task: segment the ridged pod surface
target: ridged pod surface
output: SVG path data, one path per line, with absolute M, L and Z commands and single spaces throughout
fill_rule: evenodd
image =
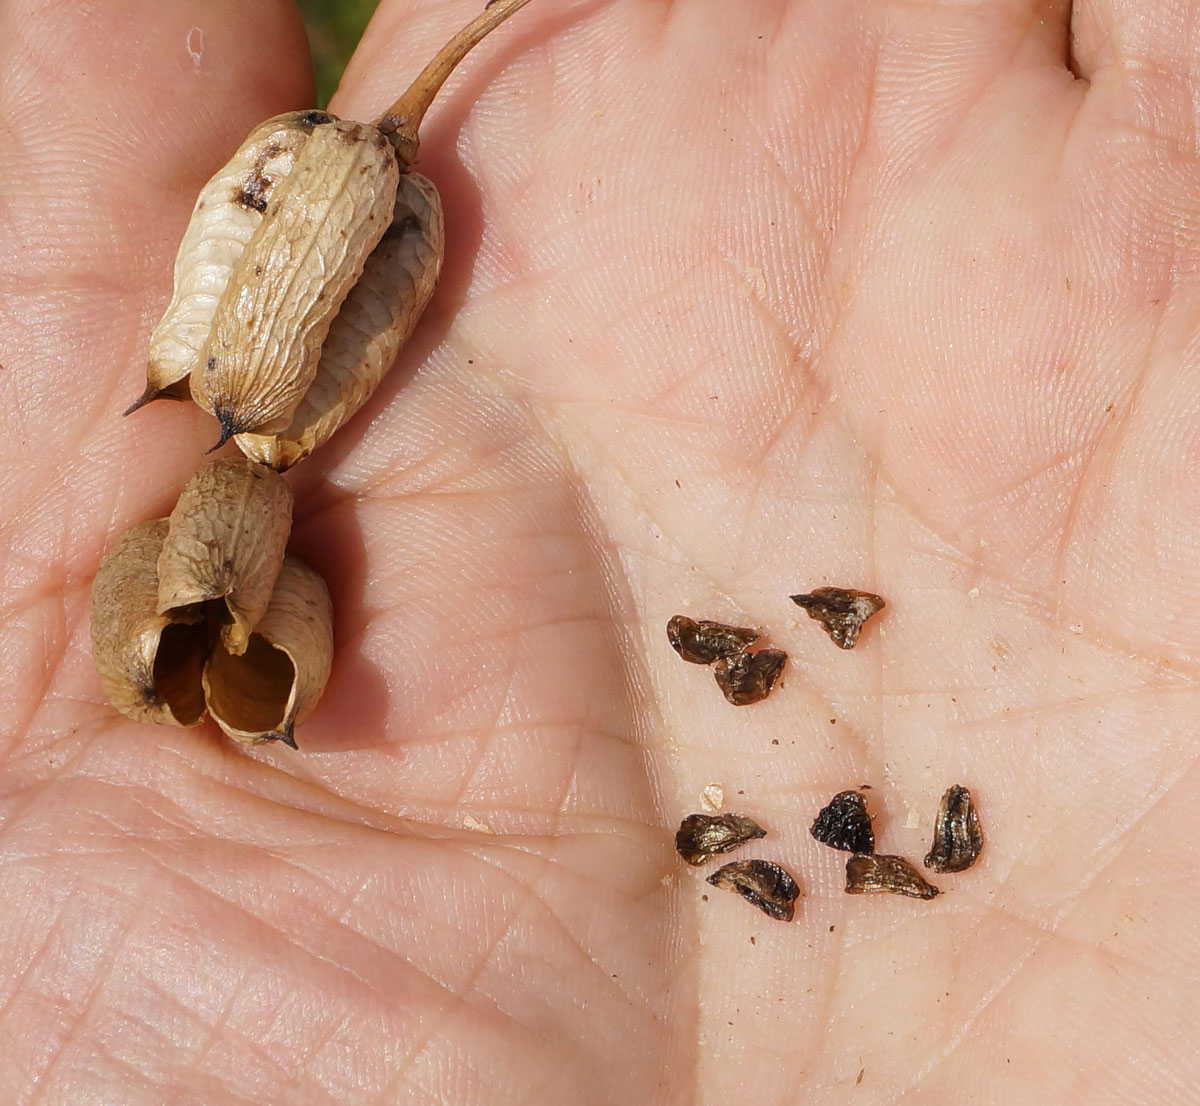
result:
M 400 349 L 415 328 L 436 287 L 444 254 L 444 222 L 440 198 L 434 184 L 418 173 L 401 174 L 391 223 L 364 266 L 362 276 L 344 301 L 324 343 L 315 377 L 299 403 L 289 426 L 275 435 L 239 434 L 234 440 L 246 456 L 283 472 L 323 444 L 366 403 L 392 365 Z
M 192 392 L 197 403 L 220 420 L 223 441 L 240 432 L 273 433 L 286 428 L 316 373 L 322 346 L 334 319 L 392 218 L 399 171 L 390 142 L 377 126 L 337 120 L 315 128 L 284 181 L 276 188 L 262 221 L 238 259 L 216 311 Z
M 186 485 L 170 517 L 169 530 L 158 561 L 157 613 L 175 616 L 200 604 L 223 598 L 227 620 L 220 630 L 223 647 L 238 656 L 247 650 L 250 635 L 267 610 L 291 529 L 293 500 L 286 483 L 275 471 L 239 457 L 215 460 L 197 472 Z
M 172 300 L 151 336 L 145 392 L 126 414 L 157 397 L 188 398 L 187 380 L 199 362 L 200 353 L 209 336 L 215 312 L 239 257 L 262 220 L 268 203 L 278 185 L 293 168 L 295 157 L 316 125 L 330 121 L 331 117 L 316 110 L 279 115 L 257 126 L 234 155 L 201 189 L 176 257 Z
M 202 719 L 204 708 L 200 679 L 207 652 L 206 631 L 195 612 L 181 612 L 173 617 L 157 612 L 158 585 L 157 564 L 168 529 L 167 518 L 139 524 L 118 538 L 101 565 L 92 586 L 90 612 L 93 657 L 106 694 L 116 710 L 135 720 L 179 726 L 194 726 Z

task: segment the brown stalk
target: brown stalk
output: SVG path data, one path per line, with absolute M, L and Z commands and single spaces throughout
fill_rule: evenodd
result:
M 415 162 L 419 146 L 419 128 L 428 109 L 447 78 L 473 47 L 530 0 L 491 0 L 484 11 L 446 43 L 396 102 L 377 121 L 377 125 L 389 138 L 395 148 L 402 170 Z

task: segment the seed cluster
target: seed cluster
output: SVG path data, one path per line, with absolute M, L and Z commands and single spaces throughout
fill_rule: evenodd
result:
M 759 631 L 706 620 L 696 621 L 678 614 L 669 620 L 667 630 L 669 642 L 681 658 L 691 663 L 706 665 L 714 664 L 714 678 L 727 701 L 736 706 L 750 705 L 766 698 L 771 692 L 787 661 L 787 654 L 781 650 L 768 648 L 751 653 L 748 648 L 761 637 Z
M 711 886 L 736 893 L 775 920 L 791 921 L 794 915 L 794 905 L 801 892 L 798 883 L 783 867 L 771 861 L 753 859 L 727 863 L 705 879 Z M 738 848 L 750 841 L 765 837 L 767 832 L 748 816 L 733 813 L 710 815 L 693 813 L 683 820 L 675 837 L 676 850 L 688 864 L 699 866 L 718 855 Z
M 913 863 L 900 856 L 876 853 L 874 832 L 864 797 L 857 791 L 845 791 L 834 796 L 818 814 L 811 827 L 811 835 L 823 844 L 852 853 L 846 868 L 846 892 L 852 894 L 887 892 L 923 899 L 932 899 L 942 892 L 927 882 Z M 974 864 L 981 850 L 983 842 L 979 821 L 968 790 L 960 785 L 954 785 L 943 795 L 936 821 L 933 847 L 925 859 L 925 866 L 941 873 L 962 871 Z
M 847 861 L 845 891 L 850 894 L 889 893 L 927 900 L 942 894 L 939 888 L 929 883 L 913 863 L 902 856 L 876 853 L 875 833 L 862 792 L 848 789 L 835 795 L 818 813 L 810 828 L 811 835 L 822 844 L 851 854 Z M 729 703 L 745 706 L 768 696 L 788 656 L 776 649 L 749 650 L 762 636 L 758 630 L 677 615 L 668 620 L 667 637 L 679 657 L 694 664 L 715 664 L 715 676 Z M 940 873 L 960 872 L 974 864 L 984 844 L 980 824 L 969 790 L 956 784 L 944 792 L 937 815 L 933 842 L 924 866 Z M 864 623 L 887 605 L 879 595 L 854 589 L 827 587 L 789 597 L 825 628 L 834 644 L 845 650 L 857 645 Z M 772 916 L 790 920 L 799 891 L 790 875 L 772 862 L 753 860 L 729 863 L 707 879 L 709 883 L 738 893 Z M 676 836 L 676 849 L 686 862 L 695 866 L 766 834 L 753 820 L 739 814 L 693 815 L 684 819 Z
M 682 659 L 691 663 L 714 666 L 714 678 L 727 701 L 736 706 L 750 705 L 764 700 L 774 688 L 788 660 L 788 654 L 778 648 L 764 648 L 752 653 L 749 648 L 763 637 L 761 631 L 710 620 L 695 620 L 683 615 L 675 615 L 668 622 L 667 633 L 670 644 Z M 886 605 L 882 598 L 872 593 L 834 587 L 823 587 L 812 592 L 789 597 L 825 627 L 834 643 L 843 649 L 851 649 L 856 645 L 865 622 Z
M 150 341 L 146 388 L 127 414 L 158 398 L 189 400 L 215 418 L 220 432 L 214 450 L 232 438 L 246 458 L 219 460 L 200 469 L 185 487 L 170 517 L 136 525 L 117 540 L 99 568 L 92 590 L 91 621 L 94 660 L 107 694 L 118 711 L 140 720 L 190 727 L 210 713 L 229 736 L 246 745 L 278 740 L 295 747 L 294 724 L 315 707 L 330 674 L 333 647 L 331 602 L 325 584 L 313 570 L 286 552 L 294 504 L 281 474 L 325 443 L 372 395 L 433 296 L 445 251 L 442 207 L 435 185 L 410 169 L 419 148 L 419 127 L 437 91 L 468 51 L 529 0 L 495 0 L 443 47 L 396 103 L 374 124 L 345 121 L 317 110 L 278 115 L 255 128 L 230 160 L 202 189 L 176 258 L 173 296 Z

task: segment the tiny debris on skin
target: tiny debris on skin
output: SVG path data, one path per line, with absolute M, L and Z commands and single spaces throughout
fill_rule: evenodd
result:
M 678 614 L 669 620 L 667 630 L 669 642 L 681 658 L 689 662 L 704 665 L 711 664 L 724 657 L 732 656 L 742 652 L 760 638 L 760 633 L 754 629 L 738 627 L 707 620 L 694 620 Z
M 749 860 L 728 863 L 707 878 L 707 882 L 716 887 L 737 893 L 773 919 L 788 922 L 794 917 L 794 904 L 800 893 L 799 887 L 791 875 L 778 865 L 764 860 Z
M 848 790 L 835 795 L 819 813 L 811 826 L 811 835 L 818 841 L 833 848 L 858 854 L 873 854 L 875 850 L 875 839 L 864 797 L 856 791 Z
M 887 892 L 927 900 L 932 899 L 940 894 L 940 890 L 926 881 L 916 867 L 905 858 L 891 855 L 854 855 L 847 860 L 847 872 L 846 893 L 855 894 Z
M 968 789 L 960 785 L 952 785 L 943 795 L 936 818 L 933 845 L 924 860 L 925 866 L 940 873 L 964 871 L 975 863 L 983 847 L 983 839 L 978 815 Z
M 766 832 L 752 818 L 735 813 L 713 814 L 692 814 L 683 820 L 675 837 L 675 846 L 680 856 L 690 865 L 700 865 L 717 855 L 731 851 L 752 840 L 766 837 Z
M 765 649 L 755 653 L 741 653 L 731 658 L 723 658 L 717 662 L 714 673 L 715 680 L 729 703 L 738 706 L 749 705 L 765 699 L 770 693 L 781 673 L 788 658 L 785 651 L 774 649 Z
M 854 648 L 859 638 L 864 623 L 887 605 L 881 597 L 872 593 L 834 587 L 821 587 L 809 593 L 790 596 L 791 600 L 806 611 L 810 617 L 822 624 L 835 644 L 846 650 Z

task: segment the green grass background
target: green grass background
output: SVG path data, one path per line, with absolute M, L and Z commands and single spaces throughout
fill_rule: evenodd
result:
M 338 85 L 342 72 L 379 0 L 298 0 L 305 21 L 315 68 L 318 106 L 325 106 Z

